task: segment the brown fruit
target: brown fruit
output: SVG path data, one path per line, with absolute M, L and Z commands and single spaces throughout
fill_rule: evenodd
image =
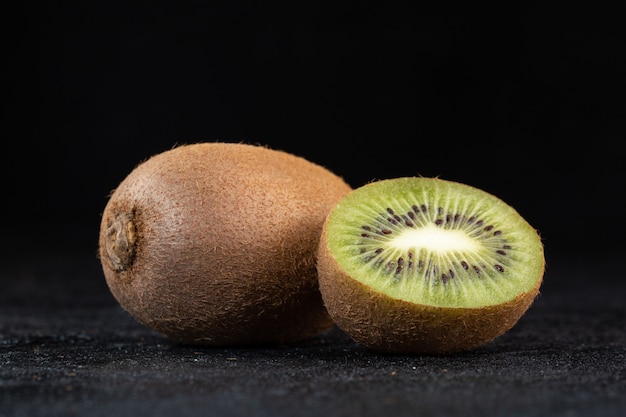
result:
M 310 338 L 329 328 L 333 323 L 323 305 L 318 289 L 316 266 L 316 250 L 325 216 L 339 199 L 352 189 L 344 180 L 327 169 L 295 155 L 261 146 L 239 143 L 208 142 L 180 146 L 156 155 L 137 166 L 120 184 L 110 197 L 102 216 L 99 239 L 99 255 L 107 284 L 119 304 L 141 323 L 178 341 L 187 344 L 216 346 L 288 343 Z
M 330 212 L 323 229 L 318 256 L 319 285 L 324 302 L 335 323 L 356 341 L 377 351 L 428 354 L 444 354 L 472 349 L 493 340 L 513 327 L 530 306 L 537 295 L 543 278 L 545 262 L 542 242 L 537 232 L 511 207 L 496 197 L 474 187 L 441 179 L 415 177 L 376 181 L 356 189 L 343 198 Z

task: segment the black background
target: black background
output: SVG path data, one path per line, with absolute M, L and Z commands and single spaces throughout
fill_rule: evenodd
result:
M 5 37 L 5 93 L 2 129 L 4 147 L 2 164 L 4 227 L 9 249 L 27 250 L 33 247 L 96 250 L 100 215 L 109 194 L 139 161 L 178 144 L 214 140 L 259 143 L 298 154 L 335 171 L 355 187 L 374 179 L 416 175 L 435 176 L 471 184 L 497 195 L 512 205 L 542 234 L 548 257 L 623 249 L 625 180 L 622 143 L 626 133 L 625 88 L 626 52 L 621 15 L 608 13 L 596 20 L 547 17 L 536 9 L 497 17 L 426 16 L 416 10 L 379 6 L 341 6 L 334 3 L 299 3 L 275 9 L 236 2 L 166 5 L 157 2 L 66 6 L 52 2 L 9 11 L 4 18 L 20 24 Z

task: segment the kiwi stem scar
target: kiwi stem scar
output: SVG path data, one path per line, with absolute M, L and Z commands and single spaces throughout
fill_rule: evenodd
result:
M 136 229 L 131 215 L 124 213 L 116 215 L 113 219 L 109 220 L 106 231 L 105 245 L 104 250 L 106 254 L 106 258 L 113 269 L 119 272 L 127 269 L 132 264 L 135 255 Z

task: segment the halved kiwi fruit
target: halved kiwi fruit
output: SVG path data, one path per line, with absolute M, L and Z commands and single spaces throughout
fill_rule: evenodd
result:
M 312 337 L 334 324 L 323 305 L 318 288 L 316 265 L 316 253 L 324 219 L 337 201 L 352 189 L 343 179 L 327 169 L 299 156 L 262 146 L 242 143 L 207 142 L 179 146 L 153 156 L 140 164 L 122 181 L 109 198 L 102 216 L 99 239 L 99 256 L 108 286 L 120 305 L 140 322 L 182 343 L 212 346 L 228 346 L 290 343 Z
M 347 195 L 335 206 L 326 219 L 318 252 L 319 285 L 325 305 L 337 325 L 356 341 L 377 351 L 432 354 L 445 354 L 471 349 L 490 341 L 512 328 L 531 305 L 538 293 L 543 277 L 545 261 L 542 241 L 536 230 L 513 208 L 493 195 L 468 185 L 436 178 L 408 177 L 376 181 L 355 189 Z

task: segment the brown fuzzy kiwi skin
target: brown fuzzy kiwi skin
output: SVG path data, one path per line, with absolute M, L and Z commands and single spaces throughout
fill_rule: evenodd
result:
M 107 284 L 116 300 L 139 322 L 184 344 L 211 346 L 231 346 L 292 343 L 315 336 L 333 325 L 319 294 L 316 265 L 316 253 L 324 219 L 336 202 L 352 189 L 343 179 L 327 169 L 296 155 L 259 145 L 223 142 L 205 142 L 179 146 L 153 156 L 135 167 L 111 194 L 102 215 L 99 238 L 99 256 Z
M 523 293 L 507 303 L 479 308 L 454 308 L 420 305 L 392 298 L 380 293 L 352 278 L 343 270 L 332 255 L 326 243 L 326 230 L 324 226 L 318 251 L 318 261 L 319 287 L 326 307 L 336 324 L 356 342 L 379 352 L 432 355 L 445 355 L 470 350 L 487 343 L 511 329 L 528 309 L 538 295 L 542 277 L 530 291 Z

